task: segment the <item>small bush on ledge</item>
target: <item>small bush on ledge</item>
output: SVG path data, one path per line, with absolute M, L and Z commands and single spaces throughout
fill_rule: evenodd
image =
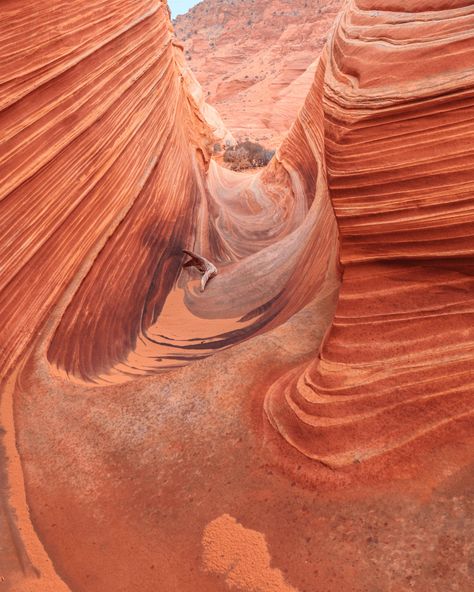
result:
M 233 170 L 244 170 L 250 168 L 262 167 L 267 165 L 275 154 L 275 151 L 266 149 L 260 144 L 248 140 L 246 141 L 237 143 L 235 146 L 229 147 L 225 150 L 224 157 L 224 162 L 229 164 L 229 168 Z

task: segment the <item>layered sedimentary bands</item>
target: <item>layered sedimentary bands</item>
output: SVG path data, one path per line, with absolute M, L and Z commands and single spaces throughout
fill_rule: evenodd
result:
M 3 481 L 0 514 L 0 587 L 15 591 L 176 592 L 361 590 L 473 590 L 474 394 L 474 174 L 474 6 L 463 0 L 421 0 L 412 7 L 398 0 L 351 0 L 340 14 L 315 69 L 314 81 L 301 111 L 269 167 L 257 174 L 239 174 L 219 167 L 211 158 L 212 143 L 228 134 L 217 113 L 207 106 L 174 36 L 166 4 L 155 0 L 41 0 L 2 3 L 1 41 L 0 362 L 2 371 Z M 219 272 L 201 293 L 199 272 L 183 265 L 186 248 L 214 262 Z
M 184 15 L 178 16 L 175 21 L 175 33 L 184 44 L 186 60 L 205 89 L 207 100 L 218 109 L 227 126 L 237 138 L 250 138 L 276 148 L 281 142 L 295 118 L 311 86 L 315 73 L 316 63 L 337 13 L 342 5 L 342 0 L 293 0 L 289 2 L 281 0 L 203 0 Z

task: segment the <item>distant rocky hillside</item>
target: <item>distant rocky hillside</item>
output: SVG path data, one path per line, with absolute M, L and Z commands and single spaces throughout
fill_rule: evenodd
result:
M 274 145 L 279 143 L 294 119 L 310 86 L 314 73 L 314 60 L 318 57 L 334 19 L 344 0 L 294 0 L 290 3 L 280 0 L 204 0 L 184 15 L 180 16 L 174 21 L 176 35 L 184 43 L 187 60 L 207 94 L 207 101 L 218 108 L 225 123 L 236 137 L 247 137 Z

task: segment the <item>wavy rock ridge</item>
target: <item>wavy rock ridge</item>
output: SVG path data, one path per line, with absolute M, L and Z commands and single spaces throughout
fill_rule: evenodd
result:
M 10 77 L 4 87 L 2 128 L 6 130 L 2 161 L 4 175 L 1 218 L 3 228 L 2 307 L 8 318 L 2 329 L 2 365 L 9 367 L 74 277 L 80 281 L 51 343 L 48 356 L 53 364 L 72 376 L 91 381 L 117 367 L 130 366 L 131 374 L 151 371 L 157 357 L 177 362 L 188 359 L 187 348 L 202 354 L 202 342 L 197 349 L 186 343 L 186 333 L 172 338 L 156 334 L 167 327 L 153 327 L 177 279 L 183 259 L 182 248 L 191 246 L 225 268 L 203 298 L 183 279 L 171 305 L 197 311 L 194 316 L 229 320 L 234 333 L 249 335 L 246 325 L 266 325 L 271 314 L 255 312 L 247 322 L 242 318 L 277 295 L 293 268 L 302 244 L 288 235 L 301 224 L 307 211 L 308 196 L 293 190 L 285 168 L 267 190 L 261 180 L 248 177 L 242 179 L 211 167 L 207 180 L 203 179 L 209 163 L 212 134 L 194 98 L 180 48 L 174 45 L 165 5 L 155 2 L 141 2 L 126 9 L 121 2 L 109 6 L 107 19 L 99 19 L 104 4 L 98 2 L 90 6 L 91 15 L 98 19 L 87 45 L 83 36 L 80 45 L 65 55 L 66 31 L 59 45 L 45 33 L 52 47 L 42 50 L 47 61 L 40 67 L 32 62 L 20 81 L 17 77 L 18 65 L 35 47 L 26 47 L 18 54 L 16 36 L 24 33 L 12 27 L 6 33 L 7 46 L 12 48 Z M 261 249 L 285 237 L 293 265 L 282 263 Z M 52 30 L 61 20 L 61 11 L 39 3 L 36 17 Z M 208 331 L 196 327 L 190 341 L 206 341 Z M 274 278 L 265 283 L 258 275 L 263 264 Z M 259 281 L 261 287 L 247 298 L 249 281 Z M 322 257 L 334 257 L 331 243 L 326 243 Z M 66 22 L 72 36 L 81 19 Z M 218 339 L 226 345 L 236 340 L 232 335 Z M 20 22 L 18 11 L 12 9 L 9 19 Z M 243 298 L 228 301 L 229 289 Z M 326 263 L 313 274 L 325 276 Z M 127 359 L 139 345 L 145 350 Z M 247 192 L 249 203 L 242 204 L 241 194 Z M 226 331 L 225 322 L 219 325 L 219 333 Z M 316 231 L 306 223 L 307 235 Z M 121 13 L 115 24 L 114 10 Z
M 10 527 L 6 537 L 18 564 L 9 583 L 18 591 L 26 579 L 43 589 L 64 590 L 47 556 L 72 590 L 156 590 L 157 577 L 164 590 L 221 592 L 219 560 L 206 575 L 195 554 L 201 532 L 219 516 L 248 539 L 259 541 L 262 562 L 285 589 L 316 589 L 321 581 L 293 551 L 303 543 L 287 537 L 294 573 L 284 577 L 272 554 L 285 561 L 277 541 L 305 528 L 308 499 L 266 472 L 265 463 L 276 466 L 311 487 L 317 479 L 341 485 L 391 474 L 386 467 L 405 467 L 409 451 L 415 473 L 434 448 L 455 442 L 455 433 L 472 440 L 474 265 L 472 189 L 473 32 L 474 9 L 469 2 L 434 0 L 416 2 L 416 13 L 397 1 L 354 0 L 348 3 L 329 38 L 305 104 L 272 163 L 257 175 L 231 173 L 210 160 L 213 132 L 226 133 L 215 113 L 207 109 L 173 36 L 166 4 L 155 0 L 38 2 L 6 2 L 2 12 L 1 127 L 0 275 L 2 416 L 9 435 L 7 472 L 13 492 L 25 489 L 27 498 L 2 499 Z M 198 275 L 182 268 L 184 247 L 214 261 L 220 272 L 201 294 Z M 225 577 L 238 589 L 253 590 L 247 567 Z M 320 335 L 331 322 L 333 309 L 325 303 L 339 286 L 341 260 L 343 279 L 334 320 L 319 348 Z M 450 451 L 450 467 L 473 461 L 471 451 Z M 312 323 L 319 326 L 308 349 L 297 347 Z M 334 590 L 353 582 L 350 569 L 331 581 Z M 215 484 L 203 493 L 199 475 L 211 473 Z M 278 501 L 277 510 L 261 503 L 269 489 Z M 360 573 L 362 587 L 370 580 L 373 564 Z M 9 503 L 14 506 L 24 534 L 16 530 Z M 195 523 L 179 513 L 188 505 L 194 510 Z M 242 398 L 256 396 L 251 412 L 243 406 Z M 244 346 L 207 358 L 245 340 Z M 24 34 L 36 22 L 37 36 Z M 24 473 L 16 460 L 15 437 Z M 215 540 L 206 540 L 215 557 Z
M 472 197 L 473 135 L 469 123 L 473 114 L 473 8 L 465 3 L 420 3 L 418 15 L 402 11 L 402 4 L 356 2 L 342 15 L 337 31 L 328 44 L 328 62 L 324 69 L 325 148 L 329 189 L 341 237 L 341 261 L 346 267 L 336 316 L 318 359 L 273 386 L 266 402 L 266 414 L 285 439 L 307 456 L 337 467 L 392 451 L 466 415 L 472 416 L 473 306 L 473 258 L 474 250 Z

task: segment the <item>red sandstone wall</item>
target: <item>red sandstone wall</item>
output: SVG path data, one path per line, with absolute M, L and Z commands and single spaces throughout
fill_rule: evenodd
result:
M 471 460 L 472 420 L 473 301 L 472 116 L 474 10 L 469 2 L 421 1 L 410 14 L 405 3 L 352 0 L 339 19 L 316 70 L 314 82 L 301 113 L 268 169 L 255 176 L 225 172 L 209 159 L 210 130 L 179 65 L 165 5 L 155 1 L 44 2 L 3 5 L 1 111 L 0 291 L 1 329 L 2 407 L 10 496 L 2 495 L 2 507 L 10 526 L 5 538 L 13 589 L 64 590 L 55 569 L 73 590 L 156 590 L 157 576 L 165 589 L 221 591 L 223 585 L 265 592 L 246 564 L 229 583 L 208 545 L 209 565 L 201 563 L 201 535 L 234 523 L 225 517 L 230 506 L 270 537 L 274 556 L 290 555 L 290 580 L 317 590 L 318 574 L 308 571 L 301 536 L 310 517 L 312 537 L 323 521 L 299 489 L 349 485 L 416 476 L 422 466 L 427 484 L 440 478 L 433 450 L 444 450 L 440 465 L 446 472 Z M 201 295 L 198 276 L 181 271 L 182 248 L 191 247 L 216 262 L 220 272 Z M 371 567 L 334 570 L 328 541 L 321 540 L 319 562 L 333 586 L 370 582 Z M 259 560 L 282 591 L 296 589 L 271 567 L 269 550 L 258 536 Z M 343 263 L 343 279 L 336 314 L 322 301 L 338 287 L 338 256 Z M 420 576 L 420 586 L 451 581 L 447 571 Z M 319 327 L 307 349 L 297 349 L 312 322 Z M 345 566 L 359 563 L 341 545 Z M 312 302 L 311 316 L 291 316 Z M 408 552 L 388 541 L 394 558 Z M 243 346 L 204 360 L 219 351 L 245 341 Z M 410 512 L 405 509 L 400 514 L 410 528 Z M 196 365 L 164 374 L 197 359 Z M 215 507 L 225 519 L 215 524 Z M 453 577 L 464 577 L 467 563 Z M 34 22 L 37 36 L 26 35 Z M 383 563 L 385 546 L 375 558 Z

